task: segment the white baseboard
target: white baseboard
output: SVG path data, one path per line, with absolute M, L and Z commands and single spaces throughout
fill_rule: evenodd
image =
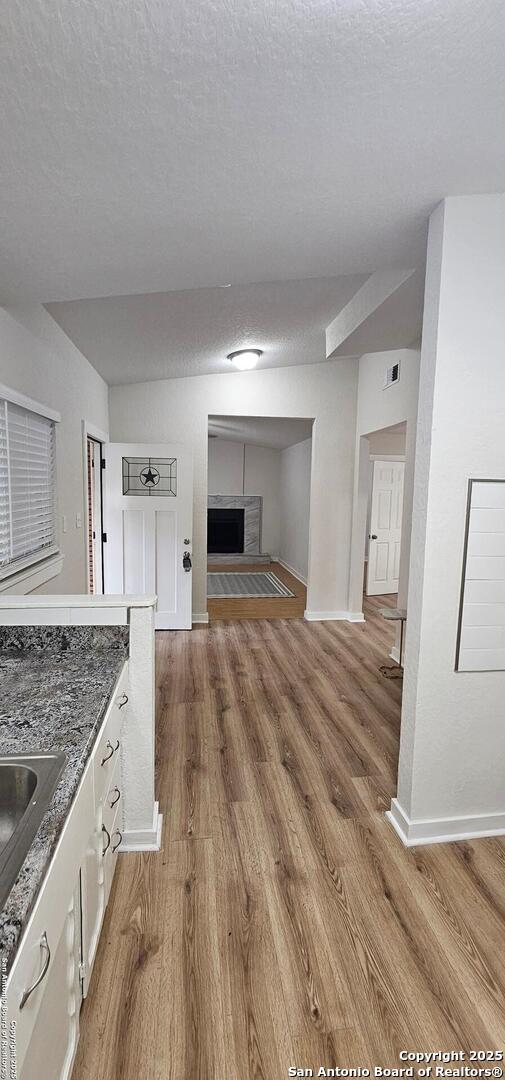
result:
M 208 624 L 209 620 L 209 616 L 207 612 L 203 613 L 192 613 L 192 624 Z
M 301 574 L 301 573 L 288 563 L 278 556 L 272 558 L 272 562 L 273 561 L 278 563 L 290 573 L 299 581 L 307 587 L 307 578 Z
M 365 621 L 364 616 L 362 612 L 337 611 L 325 611 L 319 612 L 306 610 L 303 615 L 306 621 L 338 621 L 361 622 Z
M 405 813 L 395 797 L 391 803 L 391 809 L 384 814 L 406 847 L 450 842 L 496 836 L 505 835 L 505 813 L 467 816 L 461 816 L 439 819 L 411 821 Z
M 121 853 L 148 851 L 159 851 L 161 848 L 161 843 L 163 820 L 163 815 L 159 813 L 159 803 L 155 802 L 154 807 L 152 828 L 145 830 L 132 830 L 124 832 L 119 852 Z

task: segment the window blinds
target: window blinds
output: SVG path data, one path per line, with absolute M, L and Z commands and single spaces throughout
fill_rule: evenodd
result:
M 56 522 L 56 478 L 55 425 L 52 420 L 4 399 L 0 399 L 0 577 L 4 577 L 20 564 L 32 562 L 57 549 Z

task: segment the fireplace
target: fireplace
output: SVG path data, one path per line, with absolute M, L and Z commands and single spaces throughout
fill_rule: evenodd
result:
M 246 557 L 260 555 L 261 547 L 262 498 L 259 496 L 208 494 L 208 534 L 209 538 L 208 553 L 217 556 L 234 556 L 233 560 L 244 561 Z M 214 522 L 221 528 L 221 523 L 226 524 L 229 535 L 227 546 L 222 546 L 221 540 L 217 539 L 214 530 Z M 240 535 L 231 536 L 231 530 L 237 528 L 238 514 L 241 516 Z M 231 523 L 235 517 L 235 524 Z
M 244 552 L 244 509 L 226 508 L 208 508 L 208 553 L 235 554 Z

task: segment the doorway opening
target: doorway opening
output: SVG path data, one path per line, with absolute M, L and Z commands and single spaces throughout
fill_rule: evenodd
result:
M 86 438 L 87 488 L 87 531 L 86 535 L 87 551 L 88 588 L 90 594 L 102 595 L 104 591 L 103 529 L 103 498 L 102 479 L 103 457 L 103 443 L 88 434 Z
M 365 541 L 364 592 L 368 596 L 385 595 L 395 602 L 399 587 L 403 516 L 406 432 L 406 422 L 368 434 L 369 467 L 368 492 Z
M 210 619 L 279 618 L 302 618 L 305 612 L 309 559 L 310 494 L 313 420 L 308 418 L 222 416 L 210 415 L 208 428 L 207 577 L 208 610 Z

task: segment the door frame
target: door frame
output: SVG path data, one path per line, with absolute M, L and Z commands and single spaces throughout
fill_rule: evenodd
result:
M 369 454 L 369 460 L 371 465 L 370 472 L 370 485 L 369 489 L 370 509 L 370 514 L 372 509 L 373 493 L 374 463 L 377 461 L 391 461 L 402 462 L 404 466 L 404 480 L 405 476 L 406 454 L 375 454 Z M 373 595 L 367 593 L 368 577 L 369 545 L 367 550 L 367 539 L 369 542 L 368 525 L 368 503 L 367 505 L 367 517 L 365 523 L 365 549 L 363 575 L 364 587 L 364 596 Z M 402 526 L 400 544 L 400 559 L 401 557 L 401 547 L 403 540 L 403 514 L 404 502 L 402 502 Z M 388 595 L 395 595 L 394 593 Z
M 349 618 L 353 621 L 366 621 L 363 609 L 368 496 L 370 479 L 370 458 L 376 457 L 386 460 L 388 456 L 404 458 L 406 476 L 410 479 L 404 484 L 402 541 L 400 557 L 400 590 L 405 587 L 408 576 L 412 514 L 411 500 L 412 492 L 412 473 L 415 459 L 416 421 L 401 415 L 393 419 L 395 424 L 406 423 L 406 446 L 404 455 L 370 454 L 370 437 L 378 431 L 384 430 L 383 426 L 357 435 L 355 457 L 352 520 L 350 554 L 348 597 Z
M 88 466 L 87 447 L 88 437 L 101 445 L 101 458 L 105 458 L 105 449 L 109 439 L 108 433 L 99 429 L 96 425 L 84 418 L 82 422 L 82 444 L 83 466 L 83 533 L 86 580 L 86 591 L 90 595 L 90 586 L 88 537 L 89 525 L 88 494 Z M 102 527 L 103 532 L 104 506 L 103 483 L 101 489 L 101 505 Z M 102 540 L 102 595 L 104 592 L 104 553 Z

